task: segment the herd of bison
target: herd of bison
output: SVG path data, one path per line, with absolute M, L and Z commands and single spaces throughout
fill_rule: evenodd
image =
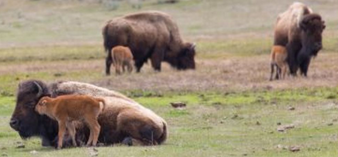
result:
M 39 80 L 25 80 L 18 85 L 16 105 L 9 124 L 24 139 L 35 136 L 41 138 L 43 146 L 52 146 L 57 148 L 73 146 L 92 145 L 100 144 L 107 145 L 118 143 L 129 145 L 158 145 L 164 143 L 168 136 L 168 127 L 166 121 L 148 108 L 118 92 L 86 83 L 70 81 L 55 82 L 48 84 Z M 111 64 L 113 64 L 118 74 L 127 67 L 129 72 L 135 67 L 138 73 L 142 67 L 150 58 L 151 65 L 155 71 L 161 71 L 161 62 L 167 62 L 173 67 L 179 70 L 195 69 L 195 44 L 190 42 L 184 42 L 180 34 L 178 26 L 168 14 L 156 11 L 148 11 L 115 18 L 108 21 L 102 29 L 103 43 L 107 56 L 105 61 L 106 65 L 106 75 L 110 75 Z M 325 24 L 320 15 L 313 12 L 311 8 L 302 3 L 295 2 L 284 12 L 279 15 L 275 24 L 274 33 L 274 45 L 271 52 L 271 80 L 284 78 L 286 74 L 296 76 L 299 69 L 301 75 L 307 76 L 308 68 L 312 57 L 317 55 L 322 48 L 322 33 L 325 28 Z

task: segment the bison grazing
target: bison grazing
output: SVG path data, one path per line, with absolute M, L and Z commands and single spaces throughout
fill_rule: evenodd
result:
M 122 17 L 115 18 L 107 22 L 102 31 L 104 42 L 104 47 L 107 53 L 106 64 L 106 74 L 110 75 L 110 67 L 112 62 L 111 57 L 111 49 L 117 45 L 121 45 L 129 47 L 133 54 L 137 72 L 139 72 L 144 63 L 150 58 L 152 67 L 156 70 L 161 71 L 161 62 L 166 61 L 172 66 L 180 70 L 189 69 L 195 69 L 195 63 L 194 59 L 195 53 L 195 44 L 182 41 L 179 30 L 177 25 L 168 14 L 161 12 L 149 11 L 129 15 Z
M 65 95 L 55 98 L 51 98 L 47 96 L 41 98 L 35 108 L 35 110 L 41 115 L 46 115 L 50 118 L 57 121 L 59 129 L 58 132 L 58 144 L 57 148 L 60 149 L 62 148 L 64 134 L 67 129 L 71 137 L 73 146 L 77 146 L 75 138 L 76 131 L 73 122 L 75 120 L 80 121 L 84 120 L 85 124 L 87 124 L 90 131 L 90 135 L 87 143 L 87 147 L 91 145 L 96 146 L 100 130 L 100 126 L 97 121 L 97 118 L 103 110 L 105 105 L 103 99 L 94 98 L 84 95 Z
M 295 2 L 289 7 L 287 11 L 279 15 L 275 26 L 274 37 L 274 45 L 278 45 L 285 46 L 288 52 L 288 56 L 287 60 L 289 65 L 289 70 L 292 75 L 296 75 L 298 69 L 300 66 L 301 73 L 306 76 L 311 57 L 316 56 L 318 52 L 322 47 L 322 33 L 325 28 L 325 24 L 322 20 L 320 15 L 313 13 L 312 9 L 303 4 L 299 2 Z
M 135 141 L 144 145 L 162 144 L 166 140 L 167 136 L 167 126 L 166 122 L 152 111 L 148 109 L 131 99 L 117 92 L 109 90 L 85 83 L 67 81 L 54 83 L 48 85 L 38 80 L 30 80 L 19 83 L 19 86 L 17 95 L 16 106 L 10 121 L 10 126 L 19 133 L 20 136 L 25 139 L 34 136 L 42 137 L 42 145 L 47 146 L 57 146 L 58 123 L 45 115 L 40 115 L 35 111 L 35 107 L 39 100 L 44 96 L 49 96 L 56 97 L 56 96 L 73 94 L 82 95 L 86 95 L 104 99 L 105 105 L 105 110 L 98 116 L 98 121 L 101 128 L 98 142 L 107 145 L 121 142 L 130 145 Z M 82 123 L 76 123 L 76 135 L 77 143 L 80 145 L 89 139 L 89 129 Z M 67 137 L 62 145 L 67 146 L 72 145 L 72 140 Z
M 132 62 L 133 58 L 133 56 L 130 49 L 127 47 L 121 46 L 117 46 L 113 48 L 111 52 L 112 59 L 116 72 L 116 74 L 121 74 L 121 67 L 123 70 L 124 73 L 125 71 L 125 67 L 127 67 L 129 73 L 132 72 L 133 68 Z

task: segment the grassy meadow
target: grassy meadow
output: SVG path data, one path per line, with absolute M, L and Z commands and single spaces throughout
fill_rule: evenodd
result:
M 72 148 L 60 150 L 42 147 L 40 139 L 34 138 L 23 141 L 15 131 L 11 129 L 8 123 L 15 106 L 15 98 L 17 86 L 20 81 L 28 79 L 39 79 L 49 83 L 61 80 L 69 80 L 86 82 L 124 93 L 152 110 L 166 120 L 169 126 L 169 137 L 163 145 L 143 147 L 139 146 L 129 147 L 121 145 L 98 147 L 98 156 L 149 157 L 153 156 L 170 157 L 174 156 L 185 157 L 195 156 L 200 157 L 248 156 L 267 157 L 337 156 L 338 151 L 338 68 L 336 64 L 338 60 L 338 2 L 331 0 L 299 0 L 310 6 L 316 12 L 321 14 L 327 25 L 323 35 L 324 49 L 312 60 L 307 77 L 289 77 L 284 80 L 268 81 L 270 72 L 269 55 L 273 37 L 273 26 L 278 14 L 284 11 L 294 1 L 288 0 L 182 0 L 174 4 L 158 4 L 156 0 L 144 0 L 141 9 L 134 9 L 126 1 L 122 1 L 116 10 L 112 10 L 106 6 L 93 0 L 0 0 L 0 150 L 0 155 L 9 157 L 26 156 L 92 156 L 89 148 Z M 108 19 L 144 10 L 157 10 L 169 13 L 177 23 L 184 40 L 197 43 L 196 70 L 180 71 L 173 69 L 166 63 L 162 63 L 162 72 L 154 72 L 149 63 L 144 65 L 140 73 L 104 76 L 105 65 L 101 29 Z M 171 107 L 170 102 L 183 102 L 187 104 L 187 108 L 177 109 Z M 296 147 L 300 150 L 294 152 L 289 149 Z M 25 148 L 17 148 L 24 143 Z

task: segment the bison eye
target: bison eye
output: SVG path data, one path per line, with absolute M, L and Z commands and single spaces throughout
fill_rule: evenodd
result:
M 35 108 L 36 104 L 35 102 L 30 102 L 25 105 L 29 108 Z

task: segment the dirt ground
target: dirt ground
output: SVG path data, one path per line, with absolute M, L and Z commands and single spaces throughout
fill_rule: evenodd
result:
M 25 73 L 29 75 L 31 73 L 51 73 L 50 75 L 64 74 L 64 77 L 58 77 L 52 76 L 51 80 L 64 80 L 75 79 L 70 76 L 67 79 L 67 74 L 76 72 L 80 73 L 79 80 L 86 81 L 104 87 L 120 91 L 133 90 L 167 91 L 236 91 L 259 90 L 286 89 L 324 87 L 334 87 L 338 85 L 338 66 L 335 65 L 338 58 L 338 54 L 334 53 L 321 52 L 317 57 L 312 59 L 307 78 L 301 76 L 295 77 L 288 76 L 285 80 L 269 81 L 270 71 L 270 60 L 269 55 L 262 55 L 247 57 L 233 57 L 222 59 L 197 59 L 197 70 L 179 71 L 174 69 L 164 62 L 162 65 L 162 72 L 156 72 L 151 68 L 150 63 L 144 65 L 140 73 L 134 72 L 130 74 L 126 73 L 120 76 L 115 75 L 113 65 L 111 68 L 112 76 L 104 76 L 104 59 L 96 60 L 68 61 L 42 62 L 37 62 L 18 64 L 9 64 L 6 66 L 0 66 L 0 73 L 4 75 L 11 74 Z M 86 79 L 86 77 L 93 77 L 94 75 L 98 77 L 91 79 Z

